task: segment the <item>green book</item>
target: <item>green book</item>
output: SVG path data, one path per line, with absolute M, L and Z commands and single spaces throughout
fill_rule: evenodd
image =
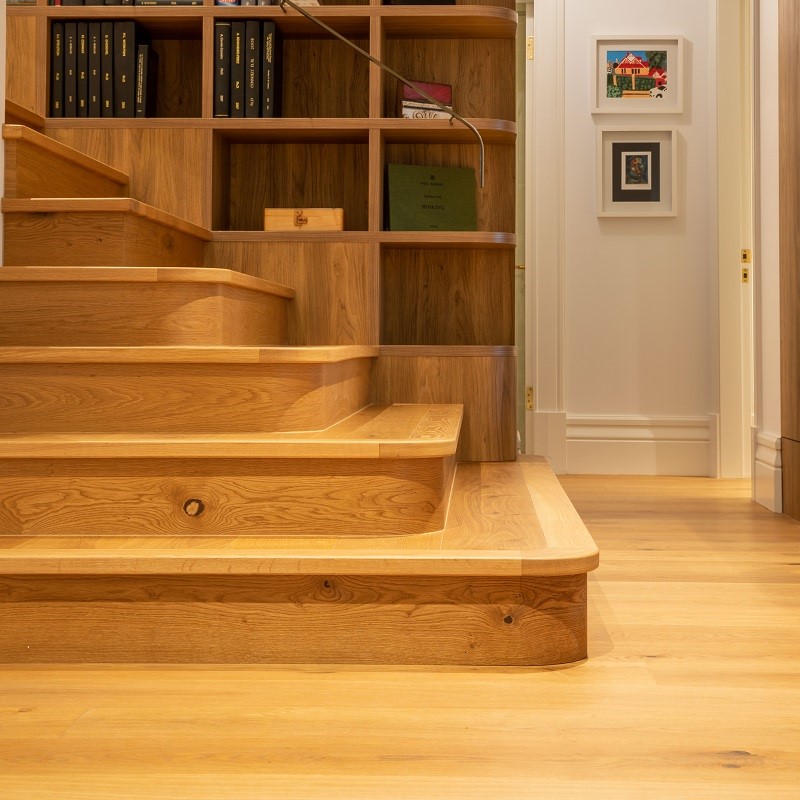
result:
M 477 230 L 475 179 L 474 169 L 469 168 L 420 166 L 389 164 L 387 170 L 388 229 L 392 231 L 465 231 Z

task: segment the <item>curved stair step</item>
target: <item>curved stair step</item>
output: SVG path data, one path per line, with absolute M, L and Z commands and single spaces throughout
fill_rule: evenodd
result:
M 288 304 L 296 295 L 291 288 L 230 270 L 214 268 L 66 267 L 7 266 L 0 268 L 0 346 L 52 347 L 57 346 L 89 347 L 94 346 L 233 345 L 237 346 L 280 345 L 286 343 Z
M 302 534 L 396 535 L 439 530 L 444 524 L 454 468 L 462 406 L 369 406 L 324 431 L 314 433 L 181 435 L 107 434 L 0 435 L 0 535 L 105 534 L 143 535 L 157 530 L 168 536 Z
M 0 639 L 0 661 L 36 662 L 345 663 L 499 665 L 547 665 L 573 662 L 586 657 L 587 597 L 586 574 L 598 566 L 598 549 L 544 459 L 523 457 L 519 462 L 460 464 L 456 472 L 449 516 L 440 533 L 395 537 L 238 537 L 172 538 L 164 536 L 0 538 L 0 624 L 8 635 Z

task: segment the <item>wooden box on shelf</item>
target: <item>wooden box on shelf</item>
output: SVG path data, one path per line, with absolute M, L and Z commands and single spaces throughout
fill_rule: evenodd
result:
M 344 212 L 342 208 L 265 208 L 264 213 L 264 231 L 344 231 Z

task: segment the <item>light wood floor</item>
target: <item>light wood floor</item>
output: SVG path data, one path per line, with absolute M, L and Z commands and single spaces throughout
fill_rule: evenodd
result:
M 590 659 L 567 668 L 534 669 L 382 668 L 168 668 L 0 667 L 0 797 L 7 800 L 127 798 L 287 800 L 319 798 L 353 800 L 559 799 L 760 800 L 800 797 L 800 525 L 750 503 L 747 483 L 689 479 L 568 477 L 562 482 L 601 549 L 601 567 L 590 575 Z

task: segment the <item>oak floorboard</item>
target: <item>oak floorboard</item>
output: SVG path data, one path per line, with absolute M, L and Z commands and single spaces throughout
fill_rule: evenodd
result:
M 603 554 L 599 569 L 590 575 L 589 659 L 559 668 L 347 667 L 334 665 L 299 667 L 70 666 L 0 667 L 0 784 L 4 800 L 235 799 L 462 800 L 795 800 L 800 786 L 800 680 L 797 667 L 800 651 L 795 614 L 799 597 L 800 524 L 756 506 L 748 498 L 750 484 L 699 479 L 596 479 L 571 475 L 561 482 Z

